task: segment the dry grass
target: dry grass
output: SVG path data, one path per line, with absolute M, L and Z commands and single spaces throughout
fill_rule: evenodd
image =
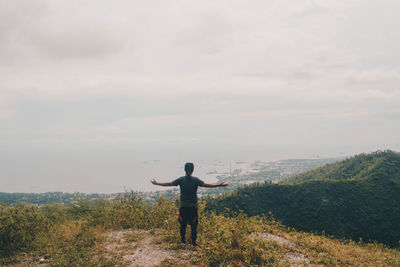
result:
M 278 266 L 400 266 L 400 250 L 391 249 L 379 244 L 366 244 L 343 240 L 337 240 L 329 237 L 299 232 L 282 226 L 271 218 L 250 217 L 240 214 L 230 217 L 203 212 L 203 204 L 199 208 L 200 215 L 198 241 L 202 249 L 195 251 L 189 248 L 183 249 L 179 246 L 179 229 L 176 217 L 178 209 L 175 202 L 162 200 L 154 209 L 143 208 L 137 226 L 126 227 L 133 224 L 123 218 L 117 218 L 120 209 L 124 209 L 131 204 L 124 202 L 98 208 L 92 213 L 53 224 L 45 234 L 37 235 L 32 244 L 39 244 L 29 251 L 16 251 L 12 257 L 0 259 L 0 265 L 19 266 L 37 266 L 37 258 L 49 253 L 51 257 L 46 263 L 53 266 L 100 266 L 104 267 L 119 266 Z M 133 217 L 142 206 L 134 202 L 129 216 Z M 30 220 L 25 220 L 28 228 Z M 189 232 L 186 237 L 191 238 Z
M 400 253 L 399 249 L 392 249 L 380 244 L 356 242 L 347 240 L 339 240 L 332 237 L 321 236 L 302 232 L 298 232 L 292 229 L 287 230 L 280 226 L 275 228 L 269 228 L 270 231 L 296 243 L 297 251 L 305 254 L 313 264 L 322 264 L 328 266 L 400 266 Z

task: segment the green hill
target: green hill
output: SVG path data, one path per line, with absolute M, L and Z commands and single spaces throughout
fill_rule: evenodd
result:
M 364 241 L 374 240 L 392 246 L 399 246 L 400 235 L 400 154 L 392 151 L 379 151 L 371 154 L 362 154 L 296 175 L 279 184 L 256 184 L 241 189 L 231 194 L 209 200 L 206 209 L 221 212 L 228 208 L 233 211 L 241 210 L 250 215 L 266 214 L 271 211 L 276 218 L 286 225 L 304 231 L 321 232 L 338 237 L 351 238 L 358 241 L 361 237 Z
M 337 181 L 355 179 L 399 179 L 400 175 L 400 154 L 389 150 L 387 151 L 379 151 L 369 154 L 360 154 L 342 161 L 328 164 L 324 166 L 290 177 L 281 183 L 290 184 L 296 184 L 312 180 L 335 180 Z

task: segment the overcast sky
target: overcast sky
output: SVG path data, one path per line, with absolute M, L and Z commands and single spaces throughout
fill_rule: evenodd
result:
M 0 191 L 50 191 L 54 190 L 101 191 L 115 191 L 124 186 L 135 188 L 148 179 L 127 182 L 136 173 L 129 160 L 168 159 L 187 160 L 208 159 L 272 159 L 304 157 L 349 155 L 383 149 L 400 150 L 400 0 L 355 0 L 287 1 L 264 0 L 140 1 L 65 1 L 0 0 Z M 114 188 L 104 181 L 114 175 Z

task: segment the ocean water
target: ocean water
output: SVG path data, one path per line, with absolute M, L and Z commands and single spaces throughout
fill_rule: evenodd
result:
M 198 177 L 207 182 L 212 183 L 217 181 L 216 176 L 230 172 L 230 170 L 239 169 L 246 170 L 253 161 L 221 159 L 181 159 L 149 157 L 140 158 L 120 153 L 103 153 L 99 154 L 85 153 L 60 153 L 45 153 L 38 155 L 21 154 L 9 155 L 2 159 L 3 166 L 0 170 L 1 183 L 0 192 L 52 192 L 52 191 L 98 193 L 114 193 L 126 190 L 143 191 L 149 191 L 162 190 L 167 188 L 151 184 L 150 180 L 154 178 L 160 182 L 168 182 L 184 175 L 184 164 L 189 161 L 194 163 L 195 167 L 193 175 Z

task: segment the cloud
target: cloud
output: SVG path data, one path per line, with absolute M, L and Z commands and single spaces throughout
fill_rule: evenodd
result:
M 117 3 L 102 1 L 80 1 L 1 2 L 0 31 L 1 45 L 0 88 L 2 129 L 22 138 L 33 133 L 43 139 L 66 134 L 63 139 L 73 141 L 77 135 L 100 142 L 117 137 L 121 140 L 146 140 L 150 137 L 161 140 L 190 140 L 190 134 L 202 132 L 195 140 L 223 139 L 227 133 L 237 143 L 246 137 L 246 130 L 235 130 L 238 122 L 249 128 L 257 128 L 259 135 L 268 134 L 268 127 L 259 127 L 257 120 L 288 129 L 281 121 L 295 125 L 317 123 L 321 120 L 359 119 L 392 109 L 400 102 L 398 89 L 400 61 L 396 61 L 398 36 L 394 34 L 381 35 L 380 28 L 390 31 L 396 29 L 397 11 L 378 6 L 372 1 L 350 3 L 343 1 L 314 2 L 310 1 L 254 1 L 235 1 L 218 2 L 210 1 L 195 2 L 175 1 L 124 1 Z M 182 130 L 187 134 L 179 135 L 179 130 L 187 123 L 196 130 Z M 230 122 L 229 132 L 222 129 L 225 122 Z M 211 134 L 202 133 L 209 128 Z M 170 137 L 162 136 L 167 131 Z M 193 125 L 190 118 L 197 120 Z M 373 46 L 377 52 L 371 53 Z
M 10 111 L 5 107 L 3 107 L 0 103 L 0 120 L 5 119 L 7 119 L 11 117 L 12 115 Z
M 30 54 L 29 47 L 26 47 L 22 42 L 25 35 L 29 33 L 30 29 L 37 21 L 41 17 L 47 13 L 47 10 L 45 2 L 35 2 L 23 0 L 21 1 L 0 1 L 0 56 L 2 59 L 0 62 L 0 67 L 3 65 L 7 65 L 15 63 L 20 63 L 19 61 L 25 58 Z
M 41 27 L 41 31 L 33 32 L 29 38 L 25 42 L 31 45 L 43 56 L 58 60 L 69 59 L 74 59 L 83 60 L 87 58 L 94 58 L 99 59 L 119 52 L 124 47 L 119 38 L 110 30 L 100 26 L 101 25 L 81 25 L 75 22 L 70 25 L 55 25 L 48 23 L 45 27 Z
M 124 40 L 118 33 L 116 25 L 110 24 L 101 19 L 101 17 L 93 17 L 89 12 L 82 12 L 78 5 L 74 8 L 73 2 L 68 6 L 57 6 L 55 1 L 45 1 L 38 3 L 31 3 L 23 1 L 16 3 L 8 3 L 4 6 L 4 12 L 6 16 L 2 18 L 0 30 L 0 35 L 4 41 L 3 44 L 6 53 L 4 53 L 6 58 L 11 56 L 16 57 L 20 55 L 22 60 L 49 59 L 57 60 L 70 59 L 102 58 L 108 55 L 117 53 L 124 45 Z
M 348 74 L 348 78 L 350 82 L 359 83 L 375 83 L 389 81 L 393 81 L 400 82 L 400 71 L 396 70 L 375 69 L 371 70 L 356 70 L 352 69 L 354 70 L 350 70 Z

